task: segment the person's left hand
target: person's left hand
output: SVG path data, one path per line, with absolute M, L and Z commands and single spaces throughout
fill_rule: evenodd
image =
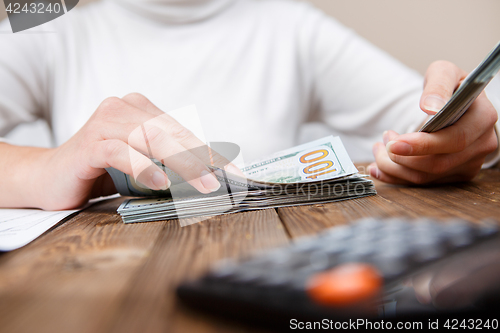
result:
M 383 137 L 383 142 L 376 143 L 373 147 L 373 151 L 376 161 L 369 166 L 369 171 L 372 176 L 382 181 L 397 184 L 421 184 L 466 181 L 471 180 L 480 170 L 486 156 L 497 149 L 498 141 L 494 128 L 498 116 L 496 110 L 483 92 L 476 100 L 465 114 L 453 125 L 433 133 L 416 132 L 400 135 L 393 131 L 385 131 Z M 442 108 L 459 85 L 466 78 L 466 73 L 453 64 L 445 61 L 439 61 L 432 64 L 427 70 L 424 85 L 424 90 L 420 102 L 420 106 L 423 111 L 430 115 L 434 114 Z

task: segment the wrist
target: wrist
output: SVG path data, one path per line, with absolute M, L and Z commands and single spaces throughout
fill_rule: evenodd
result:
M 43 148 L 45 149 L 36 150 L 30 160 L 26 161 L 27 169 L 24 173 L 31 175 L 31 177 L 28 184 L 31 184 L 29 192 L 30 197 L 30 201 L 34 203 L 36 208 L 51 210 L 47 205 L 47 203 L 54 194 L 53 191 L 54 178 L 60 173 L 57 169 L 57 165 L 54 165 L 53 160 L 56 152 L 56 148 Z
M 41 208 L 44 200 L 48 195 L 47 188 L 44 184 L 47 177 L 47 171 L 50 167 L 47 162 L 48 156 L 52 153 L 52 149 L 44 148 L 26 147 L 7 145 L 3 147 L 2 152 L 5 157 L 5 163 L 1 166 L 6 186 L 5 191 L 2 196 L 2 206 L 6 207 Z

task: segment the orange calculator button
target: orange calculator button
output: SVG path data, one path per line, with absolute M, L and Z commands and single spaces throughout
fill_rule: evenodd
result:
M 383 280 L 377 269 L 369 264 L 359 263 L 347 263 L 338 266 L 331 270 L 313 275 L 308 281 L 306 287 L 308 295 L 316 302 L 323 305 L 338 306 L 348 306 L 371 299 L 379 293 L 383 285 Z

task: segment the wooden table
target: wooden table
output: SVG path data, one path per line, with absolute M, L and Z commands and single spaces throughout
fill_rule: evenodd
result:
M 180 228 L 178 221 L 131 224 L 125 225 L 115 212 L 122 199 L 97 204 L 51 230 L 24 248 L 0 255 L 0 332 L 86 332 L 90 333 L 109 332 L 243 332 L 254 330 L 240 324 L 211 317 L 183 306 L 175 297 L 175 288 L 181 281 L 201 275 L 213 262 L 225 257 L 238 258 L 253 251 L 268 249 L 288 243 L 294 238 L 319 232 L 323 229 L 352 221 L 365 216 L 386 217 L 402 216 L 415 218 L 428 216 L 442 219 L 457 217 L 475 221 L 491 217 L 500 217 L 500 169 L 491 169 L 482 172 L 473 182 L 460 184 L 422 188 L 413 188 L 389 185 L 376 182 L 378 196 L 327 204 L 275 209 L 218 216 L 198 224 Z

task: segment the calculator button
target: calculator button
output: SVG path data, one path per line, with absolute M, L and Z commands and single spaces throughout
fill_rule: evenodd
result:
M 291 281 L 292 279 L 291 274 L 288 273 L 290 272 L 278 271 L 272 271 L 274 272 L 269 272 L 265 274 L 261 280 L 256 283 L 257 286 L 261 287 L 275 289 L 273 288 L 283 287 L 287 286 Z
M 379 229 L 383 227 L 384 225 L 383 223 L 376 219 L 372 218 L 366 218 L 353 223 L 352 227 L 357 231 L 363 230 L 367 230 L 374 231 Z
M 473 242 L 474 236 L 472 226 L 468 223 L 462 220 L 450 222 L 449 223 L 446 228 L 446 232 L 450 242 L 454 246 L 459 247 L 468 245 Z
M 415 246 L 414 259 L 418 262 L 424 262 L 437 259 L 441 257 L 445 252 L 445 244 L 443 244 L 442 240 L 429 234 L 426 238 L 422 235 L 416 238 L 413 244 Z
M 313 275 L 307 282 L 306 288 L 308 296 L 315 302 L 323 305 L 336 306 L 347 306 L 369 300 L 378 294 L 381 290 L 384 281 L 376 268 L 368 264 L 360 263 L 347 263 L 325 272 Z
M 387 219 L 383 225 L 383 231 L 381 232 L 387 233 L 385 232 L 399 233 L 403 233 L 410 229 L 412 225 L 406 221 L 401 219 Z
M 336 241 L 345 240 L 349 239 L 354 236 L 354 232 L 352 226 L 343 225 L 341 226 L 334 227 L 322 233 L 320 237 L 324 239 L 328 239 L 330 241 Z
M 390 250 L 377 253 L 377 255 L 373 257 L 372 261 L 380 270 L 382 274 L 385 278 L 392 278 L 404 272 L 408 269 L 409 264 L 408 255 L 399 251 Z

